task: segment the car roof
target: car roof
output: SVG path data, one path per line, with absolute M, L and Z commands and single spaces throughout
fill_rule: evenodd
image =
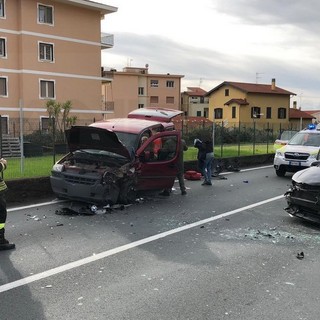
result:
M 105 129 L 117 132 L 124 132 L 136 134 L 140 133 L 146 129 L 155 129 L 164 130 L 169 128 L 167 123 L 165 127 L 161 122 L 156 121 L 140 119 L 130 118 L 116 118 L 114 119 L 109 119 L 96 122 L 89 125 L 89 126 L 94 127 Z M 173 123 L 172 126 L 173 128 Z
M 164 122 L 171 122 L 173 118 L 183 113 L 183 111 L 179 110 L 171 109 L 167 108 L 149 107 L 147 108 L 140 108 L 132 111 L 128 114 L 128 118 L 144 119 L 148 119 L 158 121 L 163 123 Z

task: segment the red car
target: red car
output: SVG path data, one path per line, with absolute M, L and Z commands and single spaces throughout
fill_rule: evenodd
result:
M 181 140 L 179 132 L 175 130 L 171 119 L 183 111 L 160 108 L 145 108 L 136 110 L 130 113 L 127 118 L 113 119 L 97 122 L 87 126 L 75 126 L 65 132 L 70 152 L 57 162 L 53 167 L 50 179 L 52 190 L 60 198 L 85 202 L 99 205 L 120 203 L 125 204 L 135 202 L 138 193 L 149 190 L 159 190 L 172 187 L 178 170 L 177 164 Z

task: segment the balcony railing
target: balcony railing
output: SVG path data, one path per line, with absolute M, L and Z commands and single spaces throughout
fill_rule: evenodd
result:
M 114 36 L 115 35 L 111 34 L 102 33 L 101 36 L 101 49 L 104 50 L 102 49 L 112 48 L 114 45 Z

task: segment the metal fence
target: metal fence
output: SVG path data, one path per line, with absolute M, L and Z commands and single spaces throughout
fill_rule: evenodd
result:
M 49 176 L 52 166 L 62 155 L 67 153 L 68 149 L 64 137 L 63 128 L 57 128 L 53 120 L 45 125 L 37 119 L 26 119 L 22 121 L 19 119 L 10 119 L 9 124 L 4 126 L 1 120 L 1 157 L 8 159 L 8 167 L 4 174 L 5 179 L 11 179 L 35 177 L 40 176 Z M 262 125 L 255 122 L 247 123 L 241 123 L 236 126 L 227 125 L 223 122 L 213 124 L 207 120 L 190 122 L 185 119 L 181 119 L 175 122 L 176 129 L 181 131 L 182 135 L 191 148 L 195 138 L 205 139 L 206 138 L 214 137 L 214 149 L 216 157 L 221 157 L 261 154 L 274 152 L 273 147 L 274 142 L 281 131 L 286 130 L 299 130 L 293 125 L 286 126 L 267 123 Z M 89 125 L 80 119 L 76 121 L 76 125 Z M 194 159 L 190 160 L 196 160 L 196 153 L 194 153 Z

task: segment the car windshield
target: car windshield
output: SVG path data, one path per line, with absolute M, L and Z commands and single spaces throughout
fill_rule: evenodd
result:
M 320 145 L 320 132 L 299 132 L 290 140 L 288 144 L 291 145 L 301 145 L 308 146 L 319 147 Z
M 289 140 L 298 132 L 296 131 L 283 131 L 278 139 L 281 140 Z
M 139 135 L 130 133 L 122 132 L 117 132 L 115 131 L 116 134 L 121 143 L 130 151 L 132 150 L 136 150 L 136 149 L 138 145 L 138 136 Z

